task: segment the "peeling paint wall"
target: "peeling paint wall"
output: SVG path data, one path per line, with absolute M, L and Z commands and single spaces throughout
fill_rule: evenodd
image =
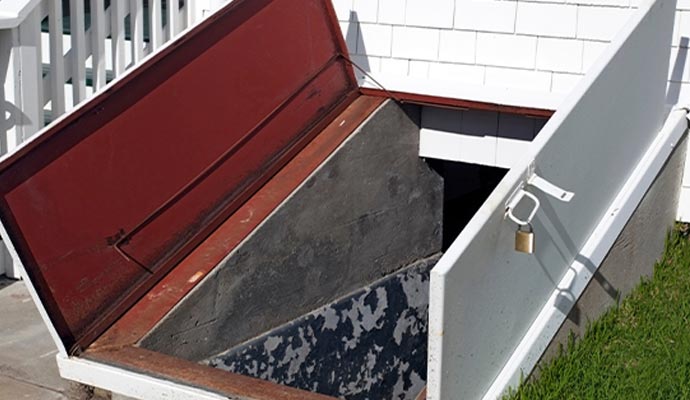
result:
M 328 395 L 350 399 L 414 399 L 424 387 L 426 380 L 429 272 L 441 256 L 437 255 L 415 263 L 401 271 L 269 332 L 259 337 L 211 358 L 209 365 L 225 370 Z

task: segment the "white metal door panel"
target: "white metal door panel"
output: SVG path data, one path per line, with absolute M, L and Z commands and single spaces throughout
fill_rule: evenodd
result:
M 659 132 L 666 113 L 664 103 L 675 0 L 657 0 L 641 7 L 542 130 L 525 159 L 508 173 L 432 271 L 430 315 L 428 391 L 429 399 L 475 399 L 482 398 L 514 352 L 534 320 L 575 260 L 590 266 L 581 250 Z M 533 222 L 536 239 L 535 255 L 519 254 L 514 249 L 516 224 L 505 218 L 506 205 L 516 191 L 534 172 L 550 182 L 576 194 L 570 202 L 562 202 L 527 184 L 526 190 L 538 196 L 541 205 Z M 566 289 L 555 303 L 565 316 L 576 300 Z M 530 204 L 526 199 L 516 209 L 516 214 L 523 215 Z

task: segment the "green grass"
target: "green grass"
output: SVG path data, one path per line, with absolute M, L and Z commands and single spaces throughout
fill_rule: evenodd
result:
M 550 399 L 690 399 L 690 228 L 686 225 L 678 225 L 669 238 L 664 256 L 657 264 L 652 279 L 643 280 L 630 296 L 589 326 L 582 340 L 575 342 L 571 340 L 566 350 L 561 349 L 561 354 L 541 369 L 539 380 L 525 382 L 505 398 L 510 400 Z

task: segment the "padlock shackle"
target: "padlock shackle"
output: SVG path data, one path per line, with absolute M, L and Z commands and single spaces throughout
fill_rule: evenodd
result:
M 521 188 L 515 194 L 508 204 L 506 212 L 508 217 L 517 224 L 521 226 L 530 225 L 538 210 L 540 206 L 540 202 L 536 195 L 525 190 Z M 514 215 L 513 211 L 517 206 L 520 202 L 524 197 L 526 197 L 532 200 L 534 204 L 533 208 L 529 214 L 527 219 L 523 220 L 519 218 Z

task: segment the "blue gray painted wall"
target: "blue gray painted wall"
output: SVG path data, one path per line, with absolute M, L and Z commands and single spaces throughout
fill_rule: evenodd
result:
M 438 255 L 417 262 L 400 271 L 319 309 L 210 359 L 208 364 L 221 369 L 328 395 L 352 400 L 377 399 L 415 399 L 426 383 L 429 272 L 438 259 Z

